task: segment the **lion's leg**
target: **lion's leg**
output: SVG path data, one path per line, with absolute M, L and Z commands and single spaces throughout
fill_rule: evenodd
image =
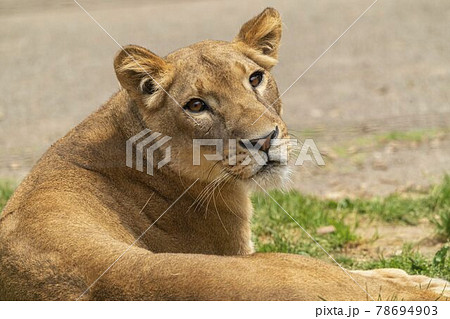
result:
M 255 255 L 244 257 L 230 257 L 209 255 L 185 254 L 154 254 L 140 248 L 133 247 L 105 273 L 101 275 L 117 258 L 100 258 L 95 261 L 100 267 L 94 267 L 98 270 L 89 272 L 89 283 L 84 291 L 80 291 L 80 295 L 85 292 L 81 299 L 108 300 L 263 300 L 302 300 L 311 299 L 309 292 L 304 289 L 303 279 L 281 255 Z
M 129 245 L 134 240 L 131 236 L 120 240 L 121 232 L 109 237 L 104 229 L 93 222 L 79 224 L 77 231 L 73 231 L 74 223 L 65 223 L 56 228 L 54 218 L 51 227 L 29 229 L 20 233 L 3 234 L 0 255 L 0 290 L 4 289 L 3 299 L 105 299 L 137 300 L 142 299 L 175 300 L 343 300 L 370 300 L 368 296 L 337 266 L 314 259 L 296 255 L 280 254 L 255 254 L 247 256 L 222 256 L 191 254 L 152 253 L 144 248 Z M 395 292 L 398 299 L 434 300 L 439 296 L 429 289 L 421 289 L 399 280 L 392 280 L 386 276 L 373 275 L 369 272 L 351 274 L 376 300 L 380 291 L 382 299 L 390 299 Z M 64 226 L 70 230 L 61 235 Z M 403 277 L 395 274 L 394 279 Z
M 371 300 L 338 266 L 300 256 L 281 254 L 258 254 L 242 257 L 231 257 L 207 255 L 179 254 L 154 254 L 142 248 L 132 247 L 123 255 L 129 244 L 103 240 L 89 248 L 71 253 L 73 259 L 65 261 L 50 258 L 37 250 L 33 258 L 34 262 L 26 261 L 13 262 L 14 257 L 10 258 L 8 267 L 2 267 L 3 271 L 0 275 L 4 290 L 7 294 L 1 299 L 13 299 L 128 300 Z M 422 276 L 409 276 L 392 272 L 388 275 L 382 271 L 370 271 L 368 272 L 352 272 L 351 275 L 376 299 L 434 300 L 439 296 L 430 289 L 415 287 L 401 278 L 418 279 Z M 10 267 L 21 264 L 26 267 Z M 3 272 L 7 269 L 11 269 L 10 273 Z
M 0 300 L 68 300 L 75 299 L 86 284 L 83 278 L 72 263 L 62 260 L 58 253 L 40 249 L 35 247 L 27 240 L 16 239 L 8 242 L 8 238 L 0 238 L 3 242 L 0 246 Z
M 242 257 L 184 254 L 153 254 L 142 248 L 132 247 L 107 272 L 100 276 L 117 258 L 117 253 L 105 254 L 100 258 L 95 258 L 94 263 L 98 266 L 87 265 L 86 269 L 94 270 L 89 273 L 85 293 L 81 298 L 92 299 L 127 299 L 131 300 L 142 299 L 165 300 L 322 300 L 370 300 L 369 296 L 346 274 L 336 266 L 310 258 L 295 255 L 279 254 L 258 254 Z M 435 300 L 439 295 L 430 290 L 405 284 L 399 280 L 392 280 L 378 276 L 372 277 L 355 273 L 351 275 L 376 299 L 387 300 L 397 298 L 401 300 Z M 121 248 L 128 248 L 127 244 Z
M 400 269 L 386 268 L 384 269 L 379 269 L 360 271 L 351 271 L 351 273 L 359 275 L 371 282 L 384 282 L 392 284 L 399 287 L 409 287 L 423 291 L 429 291 L 435 293 L 437 297 L 441 297 L 443 299 L 450 297 L 450 284 L 446 281 L 441 279 L 428 277 L 421 275 L 410 275 Z M 392 299 L 390 298 L 396 299 L 400 295 L 394 290 L 383 292 L 385 298 Z M 390 297 L 385 295 L 391 293 L 392 296 Z M 384 287 L 380 287 L 381 291 Z M 376 297 L 378 298 L 378 293 Z

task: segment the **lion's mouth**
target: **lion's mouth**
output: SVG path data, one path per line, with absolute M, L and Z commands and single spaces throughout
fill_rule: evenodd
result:
M 265 164 L 260 166 L 247 167 L 247 169 L 245 169 L 236 174 L 236 172 L 234 175 L 243 180 L 246 180 L 251 179 L 255 177 L 260 177 L 273 175 L 274 178 L 279 172 L 279 168 L 281 168 L 281 164 L 279 162 L 275 161 L 269 161 Z
M 256 175 L 263 173 L 266 173 L 271 171 L 272 170 L 276 167 L 280 166 L 280 164 L 278 162 L 274 161 L 269 161 L 259 169 L 255 174 Z

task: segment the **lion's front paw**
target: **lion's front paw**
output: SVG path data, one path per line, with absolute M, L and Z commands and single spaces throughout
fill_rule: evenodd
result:
M 450 297 L 450 283 L 445 280 L 437 278 L 431 278 L 426 276 L 420 275 L 409 275 L 404 271 L 400 269 L 388 268 L 383 269 L 379 269 L 360 271 L 362 270 L 351 271 L 354 273 L 370 278 L 384 280 L 395 283 L 396 284 L 405 286 L 405 285 L 414 287 L 418 288 L 422 290 L 429 290 L 435 293 L 439 296 L 446 297 Z

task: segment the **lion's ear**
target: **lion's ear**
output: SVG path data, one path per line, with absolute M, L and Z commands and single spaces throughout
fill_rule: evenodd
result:
M 131 92 L 139 92 L 145 94 L 152 94 L 163 86 L 167 85 L 170 80 L 170 75 L 171 67 L 166 61 L 150 51 L 139 46 L 134 45 L 130 45 L 124 47 L 116 56 L 114 60 L 114 66 L 117 77 L 122 87 Z
M 244 24 L 239 33 L 235 38 L 233 42 L 241 45 L 241 50 L 246 48 L 242 48 L 242 44 L 253 51 L 261 55 L 256 62 L 262 62 L 263 66 L 269 68 L 276 64 L 277 60 L 282 31 L 282 24 L 280 15 L 277 10 L 270 8 L 266 8 L 264 11 Z

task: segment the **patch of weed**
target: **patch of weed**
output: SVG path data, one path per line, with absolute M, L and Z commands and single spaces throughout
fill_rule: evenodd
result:
M 6 203 L 14 191 L 14 185 L 12 182 L 3 180 L 0 180 L 0 212 L 1 212 L 6 204 Z
M 423 275 L 431 277 L 437 277 L 450 280 L 450 254 L 448 245 L 444 246 L 438 251 L 436 253 L 433 259 L 428 259 L 418 252 L 413 250 L 412 246 L 408 244 L 403 246 L 401 254 L 387 258 L 381 256 L 378 260 L 359 263 L 352 263 L 351 268 L 364 269 L 393 268 L 401 269 L 412 275 Z

